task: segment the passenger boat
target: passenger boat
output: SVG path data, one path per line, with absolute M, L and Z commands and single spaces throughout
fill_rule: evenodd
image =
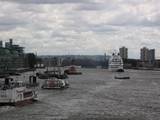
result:
M 113 53 L 110 59 L 109 60 L 109 68 L 108 66 L 109 71 L 118 72 L 124 72 L 123 65 L 123 61 L 120 55 L 118 54 Z
M 37 77 L 41 79 L 47 79 L 52 77 L 56 77 L 58 79 L 67 79 L 68 77 L 66 73 L 62 70 L 62 59 L 58 58 L 60 59 L 55 59 L 54 63 L 55 62 L 56 63 L 52 66 L 54 67 L 52 69 L 54 70 L 48 70 L 48 66 L 47 68 L 46 72 L 45 70 L 44 73 L 36 73 Z M 50 65 L 50 60 L 49 63 Z
M 28 103 L 30 103 L 38 99 L 38 95 L 37 90 L 35 87 L 31 87 L 29 83 L 28 85 L 22 81 L 17 81 L 12 78 L 5 78 L 5 79 L 1 81 L 0 86 L 0 105 L 22 105 Z
M 67 73 L 65 74 L 72 75 L 81 75 L 83 73 L 78 71 L 77 70 L 75 66 L 71 66 L 63 72 Z
M 55 77 L 59 79 L 64 79 L 68 78 L 67 74 L 63 73 L 62 75 L 59 71 L 46 71 L 43 73 L 39 73 L 35 74 L 37 75 L 39 79 L 47 79 L 53 77 Z
M 69 84 L 67 80 L 58 79 L 54 77 L 46 80 L 45 80 L 41 88 L 44 89 L 59 89 L 68 88 L 69 86 Z

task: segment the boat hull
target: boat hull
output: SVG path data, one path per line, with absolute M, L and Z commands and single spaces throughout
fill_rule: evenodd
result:
M 112 72 L 115 72 L 124 71 L 123 66 L 122 67 L 120 66 L 118 67 L 114 67 L 114 68 L 112 67 L 111 66 L 108 70 Z
M 65 70 L 65 73 L 69 75 L 81 75 L 83 73 L 81 72 L 68 70 Z
M 67 72 L 68 75 L 82 75 L 82 73 L 80 72 Z
M 115 77 L 115 79 L 130 79 L 130 77 Z
M 42 89 L 62 89 L 67 88 L 69 87 L 42 87 Z
M 30 99 L 26 99 L 21 101 L 13 102 L 0 102 L 0 106 L 9 106 L 7 105 L 12 106 L 24 106 L 28 104 L 31 104 L 38 101 L 38 100 L 32 98 Z

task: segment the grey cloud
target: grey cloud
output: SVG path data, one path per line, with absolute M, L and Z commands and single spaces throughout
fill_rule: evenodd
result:
M 103 53 L 107 49 L 117 49 L 124 45 L 129 48 L 129 52 L 132 53 L 130 57 L 134 57 L 139 58 L 139 50 L 143 45 L 157 48 L 159 51 L 159 42 L 160 34 L 160 14 L 158 13 L 159 7 L 153 2 L 143 1 L 139 2 L 138 0 L 134 1 L 128 0 L 91 0 L 93 1 L 85 0 L 2 0 L 5 2 L 0 2 L 0 5 L 4 7 L 0 9 L 0 36 L 5 36 L 2 38 L 10 38 L 10 35 L 16 41 L 26 47 L 26 51 L 32 52 L 39 51 L 38 54 L 66 54 L 71 51 L 75 54 Z M 147 7 L 145 8 L 146 3 Z
M 29 23 L 27 21 L 20 19 L 19 19 L 12 17 L 0 17 L 0 30 L 3 31 L 8 30 L 6 31 L 14 29 L 18 27 L 23 27 L 27 25 Z
M 24 4 L 57 4 L 72 3 L 87 3 L 92 1 L 90 0 L 1 0 L 3 1 L 7 2 L 6 1 L 10 2 L 14 2 Z
M 7 17 L 9 18 L 4 17 L 0 17 L 0 25 L 5 25 L 3 26 L 7 25 L 11 25 L 16 24 L 17 25 L 21 25 L 25 23 L 27 23 L 22 20 L 20 20 L 16 18 L 11 18 Z
M 112 11 L 116 9 L 117 11 L 119 9 L 119 5 L 117 4 L 112 0 L 107 0 L 105 4 L 105 2 L 100 3 L 102 2 L 94 2 L 86 4 L 78 4 L 76 10 L 85 11 L 100 11 L 98 10 L 102 11 L 100 10 L 106 10 L 106 13 L 108 11 Z
M 140 15 L 136 15 L 128 12 L 126 13 L 120 13 L 119 15 L 115 16 L 116 17 L 107 23 L 108 25 L 119 26 L 146 26 L 155 27 L 160 26 L 160 21 L 159 23 L 160 17 L 158 16 L 160 16 L 158 12 L 155 16 L 157 17 L 153 20 L 151 19 L 149 19 L 146 17 Z
M 118 30 L 116 27 L 110 25 L 100 24 L 98 25 L 92 25 L 90 28 L 92 29 L 90 30 L 96 33 L 98 32 L 99 33 L 103 33 L 114 32 Z
M 97 3 L 90 3 L 88 4 L 79 4 L 75 10 L 84 11 L 93 11 L 102 10 L 106 9 L 106 5 Z

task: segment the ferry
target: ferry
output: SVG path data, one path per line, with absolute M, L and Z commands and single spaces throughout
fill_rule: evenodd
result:
M 36 73 L 37 77 L 40 79 L 47 79 L 53 77 L 55 77 L 59 79 L 67 79 L 68 77 L 68 75 L 64 73 L 62 74 L 61 72 L 57 71 L 46 71 L 43 73 Z
M 67 80 L 58 79 L 54 77 L 52 77 L 54 78 L 46 79 L 41 87 L 43 89 L 59 89 L 68 88 L 69 86 L 69 84 Z
M 81 75 L 83 73 L 78 71 L 77 72 L 76 66 L 73 65 L 71 66 L 63 72 L 69 75 Z
M 67 79 L 68 77 L 68 75 L 61 69 L 63 68 L 62 65 L 62 59 L 58 58 L 55 58 L 54 64 L 55 62 L 55 64 L 52 69 L 54 70 L 49 70 L 47 66 L 47 70 L 45 71 L 43 72 L 45 73 L 39 73 L 41 72 L 36 73 L 37 77 L 40 79 L 47 79 L 52 77 L 56 77 L 58 79 Z M 49 63 L 50 65 L 50 60 Z
M 29 83 L 28 85 L 22 81 L 17 81 L 12 78 L 5 78 L 5 79 L 0 81 L 0 105 L 23 105 L 27 103 L 32 103 L 33 101 L 37 101 L 38 99 L 38 93 L 35 87 L 32 87 L 31 87 Z M 34 82 L 33 84 L 30 84 L 33 86 Z M 30 81 L 31 83 L 31 78 Z M 35 82 L 35 79 L 34 80 Z
M 109 68 L 108 66 L 109 71 L 116 72 L 124 72 L 123 65 L 123 61 L 120 55 L 118 54 L 113 53 L 110 59 L 109 60 Z

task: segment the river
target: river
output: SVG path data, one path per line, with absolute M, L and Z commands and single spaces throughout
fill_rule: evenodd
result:
M 124 74 L 130 75 L 130 79 L 114 79 L 115 73 L 110 72 L 104 69 L 82 69 L 83 75 L 69 76 L 68 80 L 70 84 L 70 88 L 63 90 L 43 90 L 39 87 L 39 101 L 22 107 L 4 106 L 0 106 L 0 120 L 160 120 L 160 71 L 148 71 L 128 70 Z M 22 76 L 21 79 L 27 79 L 28 77 Z M 25 73 L 26 76 L 32 73 Z M 42 84 L 43 80 L 38 80 Z

